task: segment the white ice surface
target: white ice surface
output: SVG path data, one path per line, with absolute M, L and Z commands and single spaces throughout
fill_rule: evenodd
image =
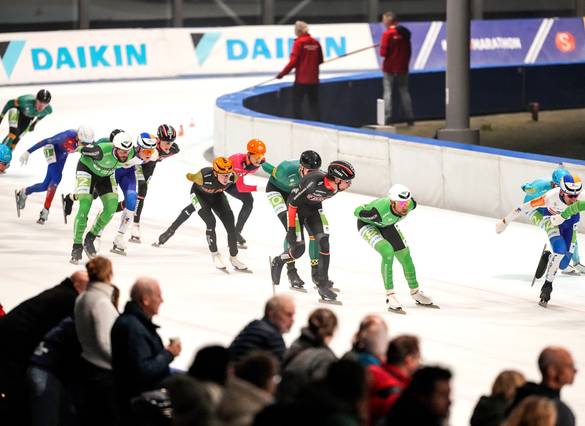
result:
M 30 195 L 21 219 L 16 218 L 13 190 L 43 180 L 46 168 L 42 152 L 34 152 L 26 168 L 19 165 L 18 158 L 24 150 L 40 139 L 86 122 L 95 128 L 97 137 L 107 136 L 112 128 L 120 127 L 135 135 L 138 131 L 155 131 L 158 124 L 165 122 L 184 126 L 186 136 L 179 138 L 181 154 L 158 165 L 150 186 L 142 221 L 143 245 L 128 244 L 127 258 L 108 253 L 120 219 L 116 216 L 102 237 L 101 252 L 114 260 L 116 285 L 121 286 L 124 304 L 134 278 L 145 274 L 159 279 L 165 301 L 156 320 L 164 337 L 181 336 L 184 350 L 173 366 L 187 368 L 197 348 L 209 343 L 227 344 L 248 321 L 261 315 L 264 302 L 272 294 L 267 257 L 280 251 L 284 232 L 263 194 L 255 194 L 254 210 L 243 233 L 251 248 L 240 251 L 240 258 L 255 272 L 251 274 L 232 272 L 229 276 L 214 269 L 205 241 L 204 225 L 200 217 L 192 217 L 162 249 L 150 246 L 189 202 L 190 183 L 183 176 L 206 165 L 201 153 L 212 145 L 213 107 L 217 96 L 258 83 L 262 78 L 186 80 L 52 85 L 54 112 L 18 144 L 12 166 L 0 179 L 0 265 L 2 273 L 0 300 L 7 309 L 53 285 L 78 268 L 68 263 L 72 242 L 72 226 L 63 224 L 59 195 L 55 199 L 47 225 L 35 224 L 45 194 Z M 340 327 L 331 345 L 339 356 L 347 349 L 361 317 L 371 312 L 385 316 L 392 336 L 407 332 L 420 336 L 425 363 L 439 363 L 455 370 L 451 425 L 465 425 L 479 396 L 489 392 L 494 377 L 503 369 L 519 369 L 531 380 L 539 380 L 536 362 L 539 351 L 548 344 L 563 345 L 570 349 L 579 367 L 585 359 L 585 277 L 557 276 L 550 306 L 545 310 L 537 305 L 540 283 L 531 288 L 529 283 L 545 239 L 543 233 L 530 225 L 512 224 L 503 235 L 495 235 L 493 219 L 420 206 L 400 225 L 410 245 L 422 288 L 442 307 L 439 311 L 415 306 L 399 266 L 395 267 L 395 288 L 408 313 L 402 316 L 385 312 L 384 289 L 379 271 L 380 257 L 358 236 L 353 209 L 372 198 L 345 192 L 324 203 L 331 230 L 331 277 L 341 289 L 342 306 L 331 307 L 339 315 Z M 284 272 L 282 285 L 276 290 L 293 294 L 297 304 L 296 323 L 286 338 L 287 343 L 294 341 L 312 309 L 323 306 L 312 289 L 307 295 L 289 291 Z M 585 417 L 585 379 L 579 373 L 573 386 L 565 387 L 562 396 L 580 418 Z M 72 190 L 77 155 L 68 160 L 58 194 Z M 39 87 L 0 88 L 0 103 L 20 94 L 36 92 Z M 297 263 L 302 277 L 309 282 L 309 264 L 307 255 Z M 218 220 L 218 240 L 226 261 L 228 257 L 225 234 Z M 90 223 L 100 207 L 95 202 Z M 229 199 L 237 213 L 241 204 Z M 5 135 L 6 119 L 0 130 Z

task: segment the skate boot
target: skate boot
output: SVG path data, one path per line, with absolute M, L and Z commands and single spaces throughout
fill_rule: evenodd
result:
M 73 244 L 70 263 L 74 264 L 78 264 L 82 260 L 82 256 L 83 248 L 82 244 Z
M 416 302 L 417 304 L 425 306 L 435 306 L 431 298 L 423 293 L 419 288 L 414 288 L 410 290 L 410 292 L 412 297 Z
M 550 299 L 550 295 L 551 295 L 553 289 L 552 286 L 552 282 L 548 281 L 545 281 L 541 289 L 540 300 L 539 305 L 543 307 L 547 307 L 547 305 Z
M 96 237 L 92 232 L 88 232 L 85 237 L 83 245 L 83 248 L 86 254 L 90 259 L 94 258 L 97 254 L 94 243 Z
M 325 279 L 320 281 L 317 286 L 317 290 L 321 298 L 320 302 L 328 303 L 341 304 L 337 300 L 337 294 L 333 291 L 329 285 L 330 281 Z
M 573 266 L 569 265 L 563 270 L 562 269 L 562 274 L 569 275 L 580 275 L 579 271 Z
M 134 223 L 131 230 L 131 236 L 129 241 L 133 243 L 141 243 L 140 223 Z
M 40 213 L 39 219 L 37 221 L 38 224 L 45 224 L 48 218 L 49 210 L 45 208 L 44 207 Z
M 573 268 L 580 274 L 585 274 L 585 265 L 582 265 L 581 263 L 577 263 L 573 265 Z
M 158 241 L 154 243 L 153 242 L 153 246 L 158 247 L 164 244 L 174 235 L 174 231 L 170 228 L 160 235 Z
M 20 190 L 15 190 L 15 199 L 16 203 L 17 215 L 20 219 L 20 211 L 25 208 L 25 205 L 27 196 L 24 188 Z
M 218 252 L 213 252 L 211 253 L 213 262 L 216 268 L 228 273 L 226 266 L 224 263 L 220 253 Z
M 247 249 L 246 241 L 243 237 L 238 231 L 236 234 L 237 244 L 239 249 Z
M 312 265 L 311 268 L 311 276 L 312 280 L 315 285 L 318 285 L 319 280 L 318 265 Z
M 290 286 L 295 289 L 304 289 L 304 282 L 299 276 L 296 268 L 294 264 L 295 263 L 288 263 L 287 266 L 287 274 Z
M 230 261 L 233 267 L 238 271 L 247 271 L 248 269 L 248 267 L 235 256 L 230 256 Z
M 123 234 L 118 233 L 114 240 L 112 249 L 110 251 L 113 253 L 125 256 L 127 255 L 126 251 L 127 245 Z
M 282 269 L 284 265 L 284 260 L 282 260 L 280 256 L 278 256 L 272 259 L 271 260 L 271 275 L 272 281 L 274 285 L 279 285 L 281 276 Z
M 401 314 L 406 314 L 406 313 L 403 309 L 399 301 L 396 299 L 394 290 L 387 290 L 386 293 L 386 300 L 387 310 L 390 312 Z

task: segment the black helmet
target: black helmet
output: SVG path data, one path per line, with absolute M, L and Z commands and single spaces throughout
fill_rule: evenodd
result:
M 300 165 L 308 169 L 313 170 L 321 168 L 322 161 L 320 156 L 317 152 L 310 150 L 302 152 L 300 159 Z
M 328 177 L 333 178 L 339 178 L 343 180 L 352 180 L 355 176 L 355 171 L 353 167 L 349 162 L 342 160 L 337 160 L 330 163 L 328 167 L 327 172 Z
M 48 90 L 44 89 L 40 89 L 42 90 L 39 90 L 36 96 L 36 100 L 38 100 L 38 101 L 46 104 L 50 103 L 51 99 L 51 94 Z
M 110 142 L 113 142 L 115 136 L 120 133 L 125 132 L 121 129 L 115 129 L 110 133 L 109 138 Z
M 163 141 L 168 142 L 174 142 L 176 138 L 176 131 L 171 125 L 163 124 L 158 127 L 157 134 L 158 138 Z

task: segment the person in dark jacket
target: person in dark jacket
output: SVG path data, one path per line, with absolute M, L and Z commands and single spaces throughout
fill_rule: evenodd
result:
M 310 314 L 307 326 L 302 328 L 300 337 L 294 341 L 285 354 L 282 366 L 282 377 L 278 388 L 277 397 L 278 401 L 292 400 L 296 397 L 301 388 L 310 382 L 322 379 L 326 374 L 329 365 L 338 359 L 329 346 L 338 324 L 337 316 L 331 310 L 324 308 L 318 308 Z
M 520 372 L 512 370 L 507 370 L 500 373 L 496 378 L 492 386 L 492 391 L 490 396 L 482 396 L 478 402 L 473 412 L 470 422 L 470 426 L 499 426 L 506 418 L 508 410 L 515 397 L 518 388 L 524 385 L 526 381 L 524 377 Z
M 573 383 L 577 370 L 573 359 L 569 351 L 564 348 L 551 346 L 544 349 L 541 353 L 538 359 L 538 366 L 542 376 L 542 382 L 539 384 L 528 382 L 517 390 L 516 396 L 509 410 L 511 411 L 525 398 L 532 395 L 547 397 L 553 401 L 557 410 L 556 426 L 573 426 L 576 424 L 574 415 L 572 411 L 560 398 L 561 389 L 566 385 Z
M 111 331 L 112 366 L 120 394 L 123 424 L 131 424 L 129 405 L 131 398 L 137 396 L 142 392 L 158 388 L 166 377 L 170 375 L 169 365 L 181 351 L 181 342 L 177 339 L 173 340 L 165 347 L 157 332 L 158 326 L 152 322 L 152 318 L 158 314 L 159 308 L 163 301 L 160 287 L 157 281 L 151 278 L 139 278 L 132 287 L 130 295 L 130 300 L 126 305 L 124 311 L 116 320 Z
M 46 333 L 67 317 L 72 316 L 76 297 L 87 288 L 88 278 L 86 271 L 77 271 L 57 285 L 23 302 L 11 310 L 4 316 L 0 318 L 0 341 L 5 342 L 0 351 L 0 394 L 4 394 L 5 398 L 0 398 L 0 419 L 7 424 L 18 425 L 23 421 L 22 410 L 25 399 L 25 374 L 29 359 L 37 345 Z
M 296 68 L 295 77 L 295 81 L 292 89 L 293 117 L 299 119 L 308 118 L 316 121 L 320 121 L 319 92 L 319 67 L 323 60 L 323 55 L 322 48 L 318 40 L 314 38 L 310 35 L 307 23 L 298 20 L 295 24 L 295 34 L 297 37 L 294 42 L 289 62 L 277 76 L 276 79 L 281 79 L 286 75 L 294 68 Z M 309 117 L 305 117 L 302 112 L 302 104 L 305 97 L 308 98 L 310 113 Z
M 410 31 L 403 26 L 399 24 L 394 13 L 389 11 L 383 14 L 383 24 L 386 29 L 381 38 L 380 49 L 380 55 L 384 58 L 382 67 L 385 110 L 385 124 L 390 124 L 392 117 L 392 101 L 393 87 L 395 83 L 398 87 L 402 109 L 408 125 L 414 125 L 414 118 L 411 97 L 408 88 L 408 76 L 409 64 L 411 56 L 411 36 Z
M 421 368 L 415 372 L 409 385 L 403 392 L 389 412 L 385 422 L 389 426 L 410 426 L 414 425 L 437 426 L 443 426 L 448 419 L 451 403 L 450 394 L 451 390 L 450 383 L 452 375 L 450 371 L 442 368 L 429 366 Z
M 230 354 L 232 361 L 236 362 L 243 356 L 253 351 L 263 350 L 271 352 L 275 355 L 279 362 L 282 362 L 286 348 L 282 335 L 290 330 L 294 321 L 295 307 L 293 299 L 287 295 L 276 295 L 269 299 L 265 306 L 263 319 L 258 320 L 254 320 L 247 325 L 235 338 L 229 347 Z

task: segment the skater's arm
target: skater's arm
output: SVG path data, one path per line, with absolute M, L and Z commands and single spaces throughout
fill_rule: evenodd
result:
M 31 147 L 27 150 L 30 153 L 32 153 L 38 149 L 48 144 L 59 145 L 64 142 L 63 133 L 56 135 L 49 138 L 44 139 L 39 142 Z
M 301 41 L 297 38 L 294 43 L 289 62 L 277 76 L 279 79 L 290 73 L 291 70 L 296 67 L 297 63 L 300 54 L 301 46 Z
M 1 115 L 3 118 L 7 111 L 11 109 L 19 106 L 18 99 L 12 99 L 7 102 L 2 110 Z
M 561 214 L 562 218 L 564 219 L 568 219 L 572 216 L 583 211 L 585 211 L 585 201 L 578 201 L 573 204 L 565 209 Z
M 199 186 L 203 185 L 203 177 L 201 172 L 198 172 L 194 174 L 188 173 L 186 176 L 188 180 L 195 183 L 195 184 Z
M 103 152 L 101 148 L 98 144 L 89 144 L 91 145 L 81 146 L 77 149 L 81 154 L 82 155 L 90 158 L 94 160 L 101 160 L 104 156 Z
M 366 209 L 361 207 L 356 208 L 357 217 L 367 223 L 373 223 L 371 224 L 381 225 L 382 221 L 382 217 L 376 208 L 374 207 L 370 209 Z
M 278 169 L 278 168 L 271 164 L 272 163 L 264 162 L 261 167 L 262 167 L 263 171 L 274 177 Z

